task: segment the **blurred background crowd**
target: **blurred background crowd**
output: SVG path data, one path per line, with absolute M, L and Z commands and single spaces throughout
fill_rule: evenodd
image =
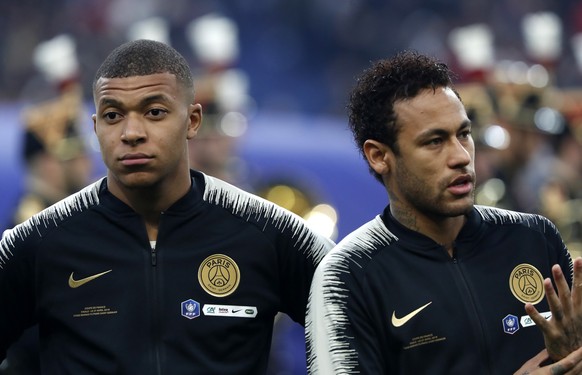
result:
M 251 82 L 250 93 L 261 108 L 336 114 L 343 116 L 345 94 L 351 85 L 354 75 L 373 60 L 389 55 L 400 49 L 411 48 L 430 53 L 457 65 L 455 50 L 450 43 L 451 33 L 456 29 L 474 25 L 488 26 L 494 49 L 492 57 L 497 61 L 506 60 L 532 62 L 544 57 L 530 49 L 528 38 L 543 39 L 554 50 L 546 52 L 552 66 L 553 81 L 560 86 L 574 86 L 582 84 L 579 66 L 580 51 L 573 48 L 573 38 L 582 31 L 582 3 L 574 0 L 472 0 L 247 0 L 21 0 L 1 2 L 0 10 L 0 98 L 11 99 L 26 98 L 35 92 L 36 70 L 33 63 L 33 50 L 40 43 L 65 32 L 75 39 L 83 85 L 87 94 L 92 76 L 103 57 L 113 48 L 141 27 L 164 29 L 165 37 L 196 66 L 201 62 L 190 46 L 191 22 L 202 16 L 214 13 L 230 18 L 235 22 L 240 47 L 236 56 L 236 65 L 248 74 Z M 529 15 L 541 17 L 547 12 L 556 17 L 560 25 L 533 26 L 529 35 L 524 35 L 523 25 Z
M 204 128 L 191 147 L 192 166 L 257 193 L 300 214 L 336 241 L 381 211 L 386 203 L 383 190 L 367 173 L 347 133 L 345 105 L 355 77 L 373 61 L 409 48 L 441 58 L 458 73 L 457 87 L 474 124 L 479 203 L 545 215 L 555 222 L 573 254 L 582 256 L 582 2 L 573 0 L 236 0 L 23 0 L 0 3 L 0 106 L 5 115 L 0 124 L 0 159 L 4 159 L 0 206 L 3 229 L 19 222 L 104 174 L 91 132 L 91 82 L 100 62 L 116 46 L 130 39 L 151 38 L 171 44 L 189 60 L 195 76 L 197 95 L 205 110 Z M 271 375 L 305 374 L 303 333 L 281 317 L 274 340 Z M 25 375 L 4 365 L 0 372 Z

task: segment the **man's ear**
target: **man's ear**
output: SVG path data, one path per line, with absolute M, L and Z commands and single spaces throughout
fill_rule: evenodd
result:
M 392 151 L 389 147 L 382 143 L 374 140 L 366 140 L 363 146 L 363 150 L 367 160 L 371 168 L 377 173 L 382 176 L 386 175 L 390 172 L 393 155 Z
M 91 119 L 92 117 L 94 132 L 96 132 L 96 118 L 97 120 L 96 114 L 92 114 Z
M 190 105 L 189 111 L 189 122 L 188 126 L 187 139 L 191 139 L 195 137 L 202 123 L 202 106 L 197 103 Z

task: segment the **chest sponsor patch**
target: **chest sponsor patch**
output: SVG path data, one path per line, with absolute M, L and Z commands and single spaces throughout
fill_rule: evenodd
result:
M 238 287 L 240 280 L 240 271 L 238 266 L 232 258 L 222 254 L 215 254 L 208 257 L 200 264 L 198 272 L 198 279 L 200 284 L 205 291 L 211 295 L 217 297 L 225 297 L 233 293 Z
M 204 315 L 209 316 L 231 317 L 254 318 L 257 316 L 258 311 L 257 307 L 251 306 L 224 305 L 209 304 L 205 304 L 202 310 Z
M 520 301 L 524 303 L 528 303 L 537 304 L 543 299 L 545 294 L 543 286 L 543 278 L 538 269 L 531 265 L 523 263 L 515 267 L 512 271 L 509 277 L 509 287 L 514 296 Z
M 522 327 L 527 327 L 534 326 L 537 324 L 528 316 L 530 315 L 525 315 L 520 318 L 520 323 Z M 540 316 L 541 315 L 547 320 L 549 320 L 552 316 L 551 310 L 546 312 L 540 312 Z

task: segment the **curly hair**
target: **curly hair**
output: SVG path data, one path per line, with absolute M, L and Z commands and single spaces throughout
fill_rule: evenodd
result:
M 394 110 L 394 104 L 399 101 L 413 98 L 421 91 L 427 89 L 436 89 L 440 87 L 452 87 L 453 74 L 446 64 L 437 60 L 414 51 L 402 51 L 392 58 L 378 61 L 372 64 L 357 80 L 356 86 L 351 93 L 347 107 L 348 111 L 349 125 L 356 144 L 362 156 L 366 159 L 363 148 L 365 141 L 370 139 L 386 144 L 397 156 L 399 153 L 397 138 L 399 127 L 397 120 L 397 115 Z M 370 166 L 370 172 L 378 181 L 382 182 L 382 178 Z
M 161 73 L 170 73 L 174 75 L 181 86 L 193 95 L 193 77 L 189 66 L 184 57 L 172 47 L 168 45 L 158 41 L 142 39 L 128 42 L 119 46 L 113 50 L 103 62 L 97 71 L 93 81 L 93 90 L 95 90 L 97 81 L 101 78 L 124 78 L 134 76 L 140 76 Z

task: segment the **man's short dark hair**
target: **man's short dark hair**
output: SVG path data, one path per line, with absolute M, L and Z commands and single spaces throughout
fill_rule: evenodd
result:
M 95 90 L 97 81 L 101 78 L 123 78 L 135 76 L 141 76 L 162 73 L 171 73 L 175 76 L 179 84 L 187 90 L 186 92 L 193 92 L 194 88 L 192 74 L 189 66 L 185 59 L 180 53 L 170 46 L 161 42 L 143 39 L 128 42 L 119 46 L 111 52 L 101 65 L 97 71 L 93 81 L 93 90 Z
M 414 51 L 405 51 L 399 53 L 392 58 L 378 61 L 372 64 L 358 79 L 355 87 L 351 93 L 347 107 L 350 128 L 360 152 L 365 159 L 363 148 L 365 141 L 369 139 L 378 141 L 387 145 L 398 155 L 397 135 L 399 130 L 394 105 L 397 102 L 415 97 L 421 91 L 425 89 L 436 89 L 440 87 L 452 87 L 452 73 L 446 64 L 437 60 Z M 370 167 L 370 171 L 376 179 L 382 182 L 381 176 Z

